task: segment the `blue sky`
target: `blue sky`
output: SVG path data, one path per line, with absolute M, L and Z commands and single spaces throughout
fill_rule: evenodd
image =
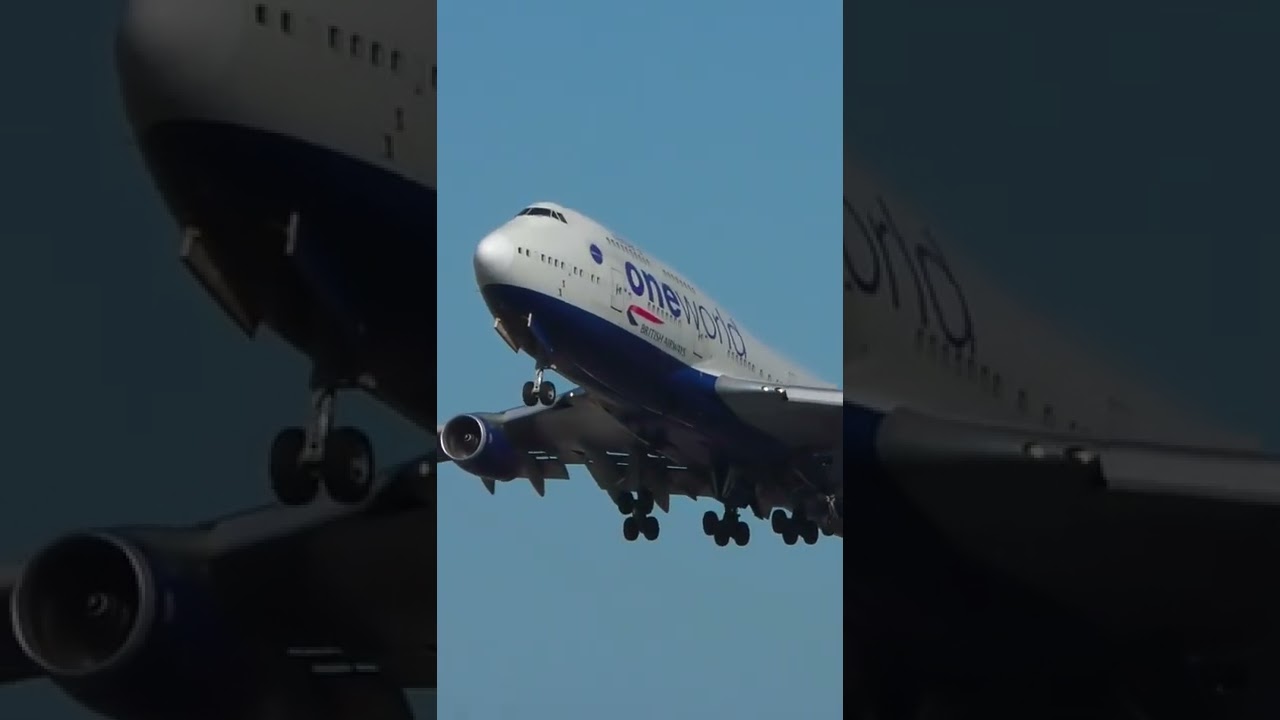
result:
M 533 200 L 554 200 L 584 212 L 683 272 L 735 314 L 756 336 L 829 380 L 840 381 L 841 323 L 839 250 L 841 233 L 842 4 L 825 0 L 780 11 L 776 2 L 614 4 L 567 0 L 485 3 L 441 0 L 439 7 L 439 416 L 520 405 L 520 386 L 533 375 L 532 359 L 511 353 L 497 336 L 474 283 L 471 258 L 477 240 Z M 779 717 L 834 718 L 842 716 L 843 546 L 839 539 L 788 548 L 760 522 L 750 546 L 719 548 L 701 532 L 700 515 L 715 504 L 675 499 L 657 543 L 626 543 L 621 536 L 621 516 L 585 471 L 552 485 L 541 499 L 525 481 L 501 485 L 491 498 L 477 479 L 449 466 L 439 473 L 440 717 L 461 720 L 514 717 L 629 718 Z

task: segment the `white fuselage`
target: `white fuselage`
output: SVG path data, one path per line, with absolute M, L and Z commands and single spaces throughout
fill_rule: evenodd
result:
M 580 213 L 549 203 L 539 203 L 532 207 L 558 212 L 566 221 L 544 215 L 519 215 L 482 240 L 476 254 L 477 281 L 482 288 L 497 285 L 523 289 L 568 305 L 613 327 L 616 342 L 641 341 L 673 362 L 712 376 L 723 375 L 772 383 L 828 388 L 833 387 L 792 363 L 751 335 L 735 318 L 683 276 Z
M 844 372 L 847 396 L 854 402 L 863 397 L 882 409 L 904 405 L 965 420 L 1050 428 L 1097 436 L 1229 447 L 1250 447 L 1254 442 L 1195 420 L 1152 393 L 1120 377 L 991 286 L 950 248 L 942 248 L 931 229 L 899 202 L 881 191 L 870 177 L 854 167 L 845 185 L 844 308 L 845 327 Z
M 129 0 L 120 36 L 121 73 L 129 119 L 138 133 L 167 122 L 193 120 L 250 127 L 287 136 L 362 160 L 426 186 L 435 186 L 435 3 L 416 0 L 382 0 L 354 3 L 341 0 L 289 0 L 285 3 L 250 0 Z

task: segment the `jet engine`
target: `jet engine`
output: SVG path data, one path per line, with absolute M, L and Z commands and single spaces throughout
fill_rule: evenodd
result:
M 499 426 L 494 425 L 479 415 L 458 415 L 446 423 L 440 437 L 441 447 L 446 456 L 465 471 L 480 477 L 506 481 L 517 477 L 521 469 L 522 459 Z
M 222 704 L 241 697 L 237 683 L 246 681 L 231 629 L 216 608 L 215 596 L 200 577 L 199 567 L 107 532 L 82 532 L 63 537 L 36 554 L 28 563 L 13 590 L 9 609 L 15 637 L 25 654 L 70 695 L 92 710 L 110 717 L 137 720 L 166 717 L 201 718 L 224 710 Z

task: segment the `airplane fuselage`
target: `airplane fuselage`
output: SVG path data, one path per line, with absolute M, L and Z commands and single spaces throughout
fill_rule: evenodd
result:
M 745 329 L 739 320 L 676 271 L 582 214 L 550 203 L 538 203 L 486 237 L 477 247 L 475 264 L 478 284 L 504 338 L 576 383 L 628 406 L 680 423 L 702 439 L 711 441 L 723 456 L 713 459 L 707 450 L 687 444 L 679 449 L 679 461 L 698 463 L 780 461 L 785 449 L 758 429 L 742 422 L 721 402 L 713 386 L 721 375 L 773 385 L 831 386 L 780 356 Z
M 199 247 L 184 247 L 188 264 L 221 306 L 247 334 L 265 324 L 306 354 L 345 366 L 340 372 L 361 375 L 399 409 L 430 426 L 434 377 L 421 370 L 434 364 L 434 299 L 422 290 L 423 274 L 435 263 L 435 3 L 397 0 L 353 4 L 336 0 L 298 0 L 285 4 L 240 0 L 130 0 L 116 50 L 126 111 L 148 169 L 170 211 Z
M 855 169 L 847 180 L 844 201 L 844 376 L 852 398 L 865 397 L 890 406 L 905 405 L 957 419 L 1071 432 L 1089 436 L 1148 440 L 1227 448 L 1256 447 L 1255 440 L 1206 424 L 1162 397 L 1122 376 L 990 284 L 978 270 L 941 244 L 928 224 L 891 196 L 879 191 L 872 179 Z

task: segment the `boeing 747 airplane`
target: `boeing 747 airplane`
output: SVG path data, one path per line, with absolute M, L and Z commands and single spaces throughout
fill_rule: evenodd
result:
M 1267 568 L 1280 551 L 1280 458 L 1262 453 L 1255 439 L 1216 427 L 1111 368 L 1003 294 L 938 238 L 931 226 L 858 167 L 849 168 L 845 184 L 844 300 L 844 430 L 847 549 L 845 630 L 855 670 L 850 685 L 857 717 L 1071 717 L 1216 718 L 1275 717 L 1280 709 L 1280 576 Z
M 492 493 L 496 482 L 527 477 L 541 495 L 547 479 L 567 479 L 567 465 L 582 464 L 627 517 L 622 528 L 626 539 L 656 539 L 660 530 L 652 508 L 669 509 L 670 496 L 711 497 L 724 504 L 724 513 L 706 512 L 702 529 L 720 545 L 749 543 L 750 531 L 737 513 L 748 507 L 760 519 L 772 512 L 772 526 L 788 543 L 817 541 L 820 530 L 839 535 L 842 391 L 796 366 L 749 333 L 739 320 L 675 270 L 584 215 L 553 203 L 535 203 L 478 242 L 473 268 L 498 336 L 514 351 L 524 351 L 535 359 L 534 378 L 522 386 L 523 405 L 500 413 L 466 413 L 448 420 L 439 431 L 442 456 L 482 479 Z M 549 368 L 581 385 L 561 397 L 543 374 Z
M 182 260 L 209 294 L 247 336 L 268 327 L 312 360 L 312 409 L 305 424 L 284 429 L 273 442 L 268 465 L 276 496 L 288 505 L 310 502 L 321 484 L 339 502 L 357 502 L 367 495 L 374 472 L 373 445 L 357 428 L 334 426 L 334 397 L 341 388 L 364 388 L 427 430 L 435 431 L 435 377 L 425 371 L 435 365 L 434 298 L 421 290 L 424 272 L 435 263 L 435 3 L 427 0 L 128 0 L 117 48 L 117 61 L 126 112 L 147 166 L 163 198 L 182 230 Z

